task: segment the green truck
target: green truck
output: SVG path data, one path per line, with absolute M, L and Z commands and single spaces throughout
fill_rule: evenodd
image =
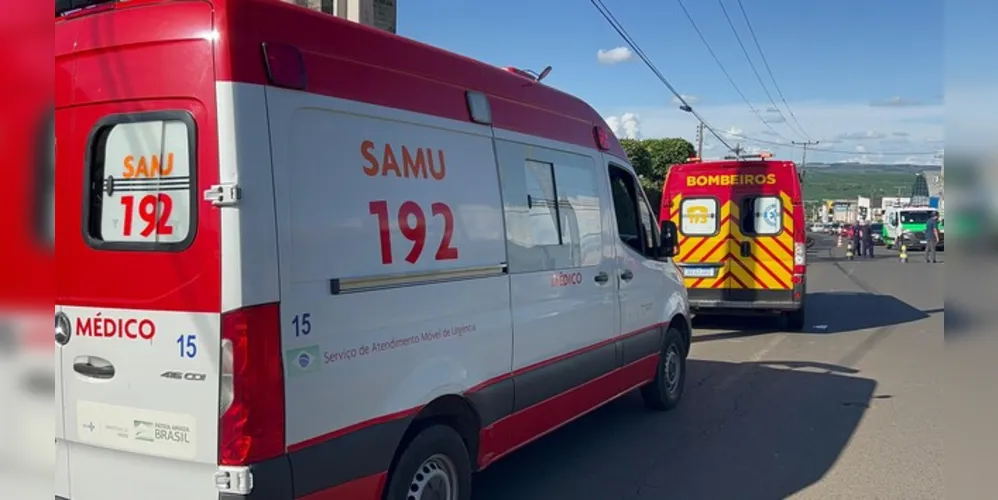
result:
M 938 214 L 938 209 L 926 206 L 917 207 L 888 207 L 884 214 L 884 221 L 882 234 L 885 245 L 889 248 L 898 248 L 902 242 L 908 250 L 924 250 L 927 244 L 926 223 L 933 214 Z M 936 250 L 944 250 L 944 223 L 941 218 L 938 223 L 939 237 Z

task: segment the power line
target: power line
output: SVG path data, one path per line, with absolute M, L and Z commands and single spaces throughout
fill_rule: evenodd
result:
M 746 104 L 749 108 L 769 130 L 778 136 L 788 141 L 790 140 L 777 131 L 766 121 L 755 107 L 751 103 L 735 82 L 708 42 L 697 24 L 693 19 L 682 0 L 677 0 L 677 2 L 711 56 L 736 92 Z
M 749 18 L 741 0 L 737 0 L 737 2 L 755 45 L 760 54 L 761 58 L 777 92 L 795 124 L 804 136 L 810 141 L 811 137 L 800 124 L 777 82 L 766 57 Z
M 910 152 L 893 151 L 885 152 L 864 152 L 817 148 L 808 146 L 809 151 L 814 152 L 837 154 L 864 155 L 879 156 L 918 156 L 939 155 L 939 151 L 927 152 L 922 151 Z M 789 144 L 746 136 L 741 134 L 731 134 L 743 140 L 764 144 L 790 148 L 794 147 L 793 143 Z
M 775 101 L 757 68 L 749 54 L 747 49 L 740 36 L 722 0 L 717 0 L 729 27 L 734 35 L 740 48 L 756 78 L 773 107 L 786 125 L 795 133 L 803 137 L 804 136 L 791 127 L 786 118 Z
M 671 92 L 682 105 L 682 109 L 694 115 L 715 138 L 729 150 L 733 150 L 731 146 L 722 137 L 687 101 L 649 59 L 634 40 L 630 36 L 608 8 L 603 4 L 602 0 L 590 0 L 593 5 L 630 48 L 634 52 Z

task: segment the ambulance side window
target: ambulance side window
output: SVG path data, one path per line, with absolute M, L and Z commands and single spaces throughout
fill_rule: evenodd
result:
M 556 201 L 557 197 L 554 182 L 553 164 L 527 160 L 526 165 L 526 176 L 527 206 L 530 221 L 532 242 L 536 246 L 556 246 L 561 244 L 559 220 Z
M 660 241 L 660 230 L 656 221 L 655 214 L 643 191 L 638 191 L 639 195 L 639 199 L 638 204 L 644 238 L 643 239 L 644 248 L 643 253 L 648 256 L 653 256 L 658 242 Z
M 612 165 L 609 169 L 612 194 L 618 232 L 620 239 L 635 251 L 642 254 L 646 253 L 645 247 L 646 243 L 643 235 L 642 222 L 638 207 L 638 200 L 637 191 L 633 176 L 622 168 Z
M 771 236 L 781 233 L 783 229 L 783 211 L 782 200 L 775 196 L 760 196 L 756 197 L 743 197 L 740 209 L 741 213 L 741 229 L 743 234 L 747 236 Z
M 522 273 L 597 266 L 602 258 L 602 220 L 599 191 L 599 171 L 591 157 L 535 147 L 528 152 L 532 156 L 528 158 L 522 144 L 500 142 L 498 148 L 503 204 L 506 220 L 506 234 L 510 273 Z

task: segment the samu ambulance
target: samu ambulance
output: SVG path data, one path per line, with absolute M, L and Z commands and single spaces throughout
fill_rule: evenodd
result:
M 804 326 L 806 293 L 806 228 L 800 181 L 796 165 L 790 161 L 772 160 L 769 153 L 759 155 L 731 157 L 716 161 L 693 160 L 669 168 L 664 185 L 660 218 L 677 224 L 679 231 L 679 249 L 675 261 L 682 270 L 692 309 L 699 315 L 775 312 L 786 316 L 790 329 L 799 330 Z
M 377 30 L 275 0 L 75 1 L 56 16 L 57 258 L 56 356 L 56 497 L 71 500 L 340 500 L 470 499 L 472 473 L 615 398 L 639 389 L 649 407 L 670 410 L 681 400 L 691 336 L 686 290 L 672 258 L 677 238 L 672 223 L 659 224 L 622 149 L 596 110 L 521 70 L 497 68 Z

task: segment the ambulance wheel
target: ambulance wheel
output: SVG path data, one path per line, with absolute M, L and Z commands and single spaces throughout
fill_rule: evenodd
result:
M 653 410 L 667 411 L 677 407 L 683 396 L 686 377 L 686 357 L 687 348 L 679 331 L 670 327 L 665 333 L 663 345 L 654 380 L 641 388 L 640 392 L 645 406 Z
M 409 442 L 399 458 L 390 477 L 385 500 L 471 500 L 472 470 L 468 451 L 460 435 L 450 427 L 442 425 L 435 425 L 425 429 Z
M 792 311 L 786 314 L 786 318 L 788 330 L 798 332 L 803 330 L 805 326 L 805 310 L 803 306 L 800 309 Z

